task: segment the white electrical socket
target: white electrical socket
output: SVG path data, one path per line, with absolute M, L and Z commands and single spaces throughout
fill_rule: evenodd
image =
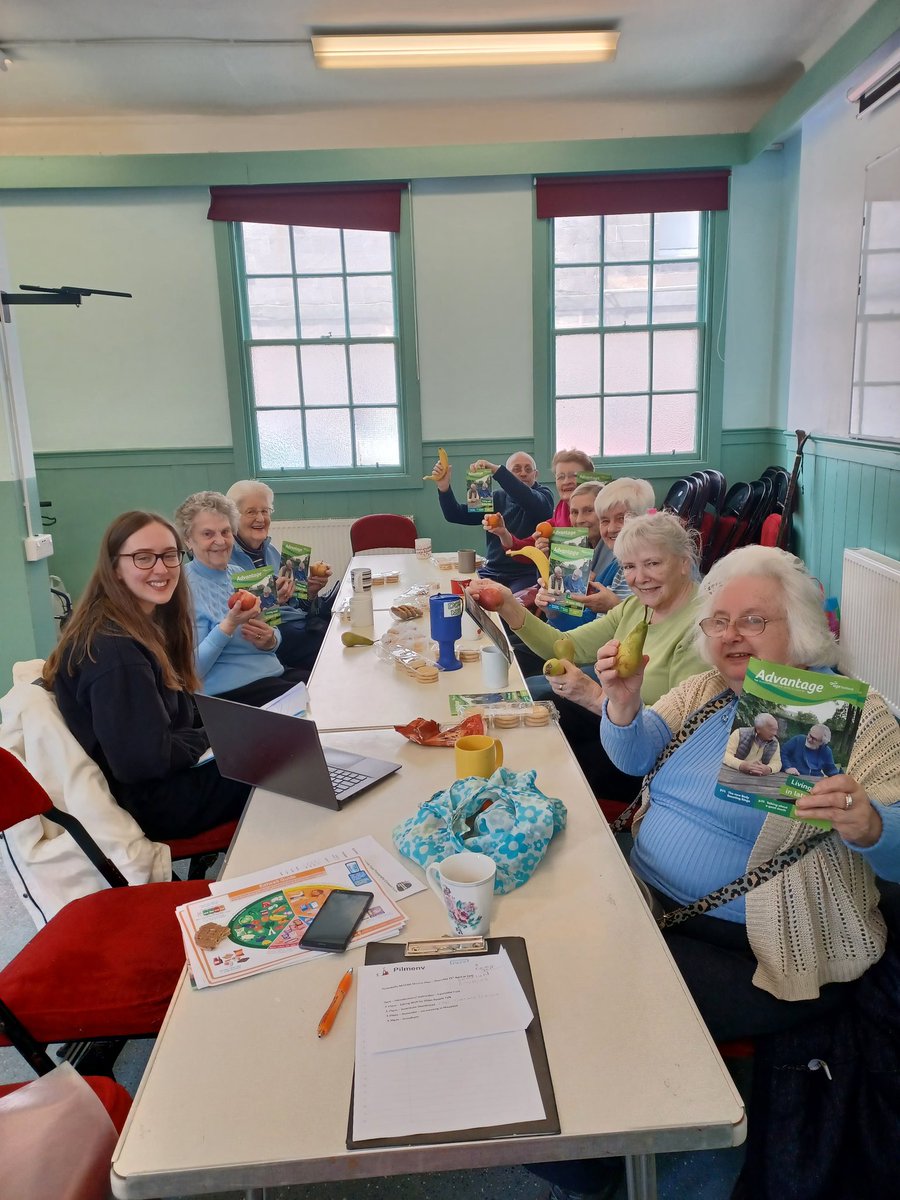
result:
M 51 534 L 40 534 L 24 538 L 25 556 L 28 561 L 37 561 L 49 557 L 53 554 L 53 541 Z

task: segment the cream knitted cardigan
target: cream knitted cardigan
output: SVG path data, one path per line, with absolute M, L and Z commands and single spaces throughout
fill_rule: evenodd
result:
M 870 865 L 834 834 L 772 880 L 746 895 L 746 925 L 749 941 L 758 963 L 753 982 L 781 1000 L 815 999 L 822 984 L 855 980 L 883 955 L 887 929 L 878 908 L 879 895 Z M 847 770 L 871 797 L 888 806 L 900 801 L 900 728 L 880 697 L 870 691 Z M 729 685 L 717 671 L 688 678 L 652 706 L 675 734 L 690 714 Z M 763 824 L 748 861 L 748 870 L 809 836 L 815 829 L 804 823 L 769 814 Z M 645 811 L 649 800 L 645 795 L 638 817 Z

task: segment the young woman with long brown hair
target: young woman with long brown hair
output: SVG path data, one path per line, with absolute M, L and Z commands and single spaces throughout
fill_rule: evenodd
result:
M 177 531 L 167 520 L 151 512 L 129 511 L 116 518 L 105 532 L 96 566 L 58 644 L 44 665 L 44 686 L 53 691 L 68 727 L 89 756 L 99 764 L 117 801 L 132 814 L 151 839 L 187 837 L 240 815 L 249 792 L 248 786 L 222 778 L 213 762 L 195 765 L 209 744 L 190 695 L 199 688 L 195 667 L 191 596 L 181 568 L 185 551 Z

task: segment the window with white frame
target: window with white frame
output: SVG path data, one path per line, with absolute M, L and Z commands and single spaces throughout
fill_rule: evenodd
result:
M 701 410 L 704 402 L 704 358 L 709 341 L 706 266 L 709 214 L 700 210 L 593 216 L 562 216 L 551 219 L 553 279 L 551 311 L 553 402 L 556 446 L 575 445 L 602 459 L 686 455 L 698 453 Z
M 258 472 L 357 471 L 400 470 L 404 465 L 398 309 L 396 234 L 375 230 L 242 222 L 236 223 L 236 265 L 241 298 L 244 360 L 256 464 Z

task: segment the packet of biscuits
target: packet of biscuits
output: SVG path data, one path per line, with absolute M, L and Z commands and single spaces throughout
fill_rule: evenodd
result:
M 453 725 L 441 726 L 435 721 L 421 717 L 415 719 L 407 725 L 394 727 L 396 731 L 417 744 L 430 746 L 447 747 L 454 746 L 459 737 L 484 734 L 484 723 L 481 715 L 472 715 Z

